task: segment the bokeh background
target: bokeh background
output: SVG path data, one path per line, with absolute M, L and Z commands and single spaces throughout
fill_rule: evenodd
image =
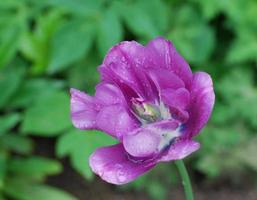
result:
M 72 127 L 69 115 L 69 88 L 74 87 L 92 94 L 99 77 L 97 67 L 102 61 L 108 49 L 113 45 L 123 40 L 135 40 L 143 44 L 157 36 L 162 36 L 172 41 L 180 53 L 190 64 L 194 71 L 201 70 L 209 72 L 213 78 L 216 95 L 216 102 L 213 114 L 207 126 L 196 139 L 202 143 L 202 148 L 185 160 L 194 184 L 197 199 L 210 199 L 257 200 L 257 168 L 257 0 L 249 0 L 116 0 L 0 0 L 0 149 L 0 200 L 33 200 L 140 199 L 183 199 L 182 188 L 177 172 L 172 163 L 161 164 L 149 173 L 131 184 L 120 187 L 111 186 L 93 175 L 88 165 L 88 157 L 97 147 L 116 143 L 109 137 L 97 131 L 79 131 Z

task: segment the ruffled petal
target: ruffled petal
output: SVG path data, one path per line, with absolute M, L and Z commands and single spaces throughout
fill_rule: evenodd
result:
M 162 90 L 161 95 L 163 102 L 167 105 L 171 107 L 174 107 L 182 109 L 186 109 L 190 101 L 190 93 L 184 88 L 180 88 L 176 90 L 170 89 L 168 89 Z
M 70 100 L 71 106 L 71 116 L 72 122 L 75 127 L 83 130 L 96 128 L 96 119 L 97 113 L 96 106 L 92 97 L 80 91 L 75 89 L 71 89 L 70 91 L 71 95 L 71 102 Z
M 98 174 L 102 179 L 110 183 L 119 185 L 127 183 L 135 179 L 139 176 L 145 173 L 149 170 L 155 166 L 155 162 L 145 162 L 139 163 L 131 161 L 121 143 L 116 145 L 99 148 L 90 156 L 89 161 L 90 166 L 94 173 Z
M 114 85 L 107 83 L 101 83 L 96 86 L 96 88 L 95 99 L 101 104 L 105 106 L 116 104 L 124 104 L 124 98 L 122 93 L 119 88 Z
M 147 46 L 151 59 L 151 60 L 154 64 L 152 65 L 156 68 L 170 69 L 168 70 L 170 70 L 183 80 L 187 88 L 190 86 L 192 78 L 192 72 L 188 64 L 183 58 L 184 57 L 180 56 L 171 42 L 161 37 L 157 37 L 157 38 L 149 42 Z
M 107 106 L 101 109 L 97 117 L 96 123 L 98 128 L 99 129 L 119 139 L 121 139 L 123 135 L 124 134 L 133 130 L 139 126 L 138 122 L 132 117 L 129 114 L 123 106 L 119 105 L 110 105 L 112 106 Z
M 182 159 L 186 157 L 192 153 L 200 148 L 200 144 L 198 142 L 191 140 L 181 140 L 171 145 L 170 149 L 158 160 L 161 161 L 165 161 L 163 162 L 174 160 L 178 160 Z
M 146 64 L 147 58 L 147 53 L 145 47 L 134 41 L 129 42 L 123 42 L 117 45 L 110 49 L 104 60 L 103 64 L 100 66 L 99 70 L 101 74 L 101 78 L 102 80 L 111 82 L 118 85 L 123 92 L 123 93 L 128 95 L 127 91 L 128 89 L 132 90 L 136 93 L 134 94 L 130 91 L 129 94 L 133 95 L 137 94 L 137 96 L 141 97 L 148 100 L 156 99 L 155 93 L 145 71 L 143 66 Z M 129 96 L 132 97 L 137 97 L 135 96 Z
M 124 136 L 123 140 L 123 144 L 126 151 L 131 155 L 135 157 L 147 157 L 152 156 L 157 153 L 158 153 L 158 147 L 160 143 L 161 139 L 160 135 L 158 135 L 154 132 L 148 129 L 145 129 L 144 128 L 137 130 L 135 133 Z
M 149 70 L 148 71 L 149 75 L 155 84 L 156 85 L 157 85 L 159 90 L 167 89 L 168 88 L 172 89 L 176 89 L 185 87 L 185 85 L 183 81 L 175 74 L 169 70 L 165 69 L 151 69 Z
M 175 130 L 178 128 L 178 124 L 176 121 L 172 120 L 163 120 L 158 122 L 146 125 L 143 127 L 137 129 L 123 136 L 123 144 L 125 149 L 131 156 L 138 157 L 153 157 L 160 153 L 164 148 L 166 148 L 174 138 L 178 137 L 180 133 Z
M 207 122 L 211 114 L 214 105 L 215 97 L 212 80 L 210 76 L 207 73 L 203 72 L 198 72 L 194 74 L 194 76 L 190 93 L 191 94 L 189 112 L 189 118 L 188 123 L 185 124 L 185 126 L 184 130 L 186 134 L 185 135 L 189 137 L 191 137 L 199 133 L 200 131 Z

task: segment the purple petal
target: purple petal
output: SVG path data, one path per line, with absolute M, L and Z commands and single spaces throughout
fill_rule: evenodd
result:
M 102 108 L 97 116 L 97 120 L 96 121 L 98 129 L 99 129 L 107 133 L 120 139 L 123 135 L 124 134 L 133 130 L 138 127 L 138 123 L 134 118 L 130 116 L 124 107 L 120 105 L 111 105 L 113 106 L 109 106 Z
M 190 101 L 190 93 L 184 88 L 180 88 L 176 90 L 170 89 L 168 89 L 162 90 L 161 95 L 162 99 L 166 105 L 171 106 L 169 107 L 174 107 L 182 109 L 185 109 L 188 105 Z
M 99 148 L 90 156 L 89 161 L 90 166 L 94 172 L 100 176 L 104 180 L 110 183 L 119 185 L 128 183 L 149 170 L 155 166 L 155 163 L 151 162 L 145 163 L 137 163 L 130 160 L 125 150 L 121 143 L 116 145 Z
M 148 73 L 151 78 L 158 87 L 159 90 L 170 88 L 171 89 L 176 89 L 180 88 L 185 87 L 185 85 L 184 83 L 177 75 L 170 71 L 166 69 L 150 69 Z
M 96 107 L 94 103 L 94 101 L 92 97 L 80 91 L 75 89 L 71 89 L 70 91 L 71 95 L 71 116 L 72 122 L 75 127 L 83 130 L 88 129 L 92 129 L 96 128 L 96 121 L 95 123 L 97 112 Z
M 172 133 L 176 134 L 175 131 L 178 127 L 178 123 L 176 121 L 172 120 L 163 120 L 161 121 L 146 125 L 145 126 L 135 130 L 133 132 L 129 133 L 123 137 L 123 144 L 126 151 L 131 155 L 135 157 L 152 157 L 160 153 L 165 146 L 169 144 L 170 140 L 174 139 L 163 136 L 168 134 L 166 133 L 171 133 L 170 136 L 172 136 L 177 137 L 174 135 L 172 135 Z
M 134 90 L 137 95 L 142 97 L 146 99 L 151 99 L 155 98 L 155 94 L 153 90 L 152 86 L 148 79 L 143 67 L 148 59 L 147 60 L 147 55 L 145 47 L 136 42 L 133 41 L 129 42 L 123 42 L 117 45 L 110 49 L 104 60 L 103 64 L 99 68 L 101 75 L 102 80 L 108 81 L 116 84 L 120 86 L 121 90 L 125 93 L 124 88 L 124 84 Z
M 194 76 L 191 88 L 191 97 L 189 111 L 189 119 L 187 124 L 185 124 L 185 130 L 187 137 L 191 137 L 199 133 L 199 132 L 207 122 L 211 114 L 214 105 L 215 97 L 212 80 L 211 78 L 207 73 L 203 72 L 198 72 L 194 74 Z
M 124 98 L 122 93 L 119 88 L 114 85 L 107 83 L 101 83 L 96 86 L 96 90 L 95 97 L 98 102 L 103 105 L 108 106 L 106 105 L 120 104 L 124 104 Z
M 200 144 L 199 143 L 192 140 L 181 140 L 171 145 L 170 149 L 166 152 L 166 154 L 162 156 L 159 160 L 160 161 L 165 161 L 163 162 L 174 160 L 178 160 L 182 159 L 186 157 L 192 153 L 200 148 Z
M 154 62 L 155 67 L 159 68 L 168 69 L 170 70 L 183 80 L 186 85 L 186 88 L 189 88 L 192 78 L 192 72 L 188 64 L 183 58 L 184 57 L 180 56 L 171 42 L 161 37 L 159 37 L 155 39 L 149 42 L 149 43 L 146 48 L 150 51 L 149 55 L 150 54 L 152 58 L 152 62 Z
M 142 128 L 143 129 L 139 129 L 133 134 L 131 134 L 124 136 L 123 140 L 123 144 L 126 151 L 131 155 L 135 157 L 148 157 L 158 153 L 158 146 L 160 142 L 161 138 L 161 137 L 152 131 L 151 130 Z

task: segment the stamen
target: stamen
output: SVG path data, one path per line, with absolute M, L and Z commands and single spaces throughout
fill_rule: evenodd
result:
M 161 114 L 159 109 L 156 105 L 149 103 L 144 102 L 139 100 L 140 99 L 133 98 L 132 101 L 132 107 L 134 112 L 139 119 L 140 121 L 144 121 L 146 123 L 150 123 L 158 121 L 160 118 L 161 120 Z

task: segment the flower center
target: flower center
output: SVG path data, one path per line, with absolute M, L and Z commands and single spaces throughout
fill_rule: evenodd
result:
M 181 135 L 180 128 L 179 124 L 177 122 L 168 120 L 164 120 L 150 124 L 145 125 L 142 127 L 135 130 L 129 134 L 124 136 L 123 139 L 123 144 L 126 151 L 131 155 L 135 157 L 140 157 L 157 156 L 164 150 L 174 143 L 179 136 Z
M 161 115 L 160 111 L 157 106 L 150 103 L 145 102 L 141 101 L 138 99 L 133 98 L 132 101 L 132 108 L 134 113 L 139 120 L 144 124 L 152 123 L 153 122 L 157 121 L 161 119 Z
M 165 119 L 169 119 L 171 116 L 169 111 L 165 106 L 163 103 L 157 104 L 159 103 L 154 104 L 149 102 L 145 102 L 137 98 L 134 98 L 130 101 L 132 101 L 132 108 L 133 112 L 142 124 L 147 124 L 159 121 Z

